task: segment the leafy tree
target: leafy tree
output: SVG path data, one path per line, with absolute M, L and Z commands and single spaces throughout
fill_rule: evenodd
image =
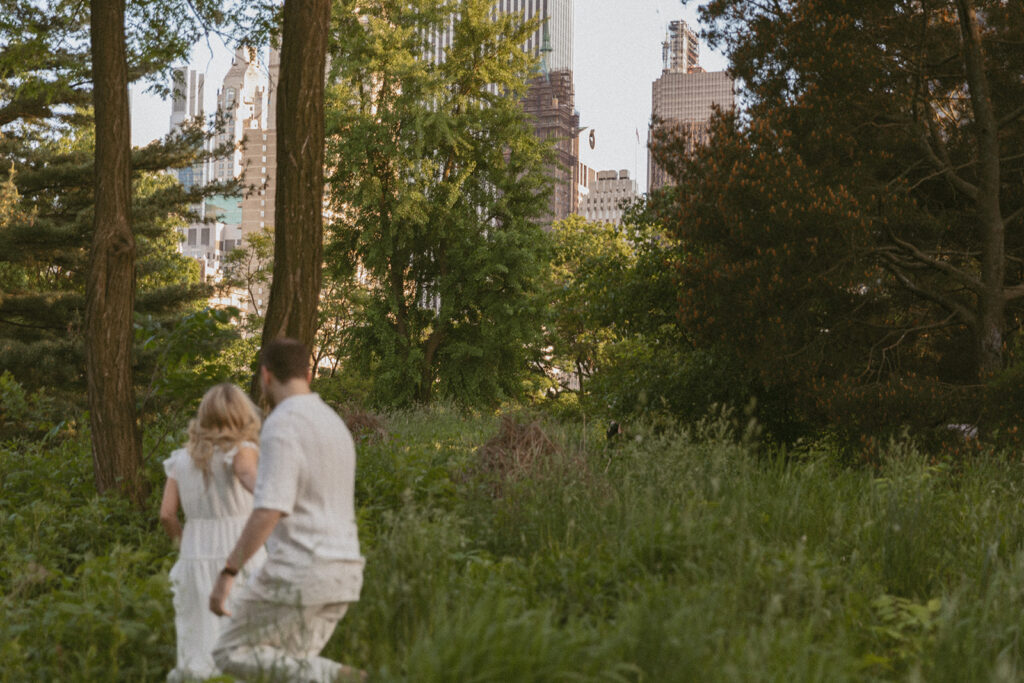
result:
M 93 142 L 91 128 L 83 126 L 75 128 L 56 141 L 43 140 L 18 162 L 18 172 L 6 176 L 18 194 L 18 217 L 0 228 L 0 291 L 0 361 L 28 387 L 50 386 L 71 394 L 85 393 L 83 345 L 84 290 L 91 225 L 92 150 Z M 136 240 L 136 311 L 163 319 L 181 314 L 209 293 L 199 282 L 198 265 L 177 253 L 178 227 L 187 218 L 190 196 L 171 176 L 155 172 L 166 160 L 179 156 L 172 143 L 164 142 L 134 153 L 132 225 Z M 140 370 L 147 372 L 145 355 Z
M 633 303 L 622 300 L 630 294 L 626 279 L 635 264 L 636 256 L 625 230 L 611 223 L 590 223 L 578 215 L 573 215 L 552 225 L 553 255 L 550 283 L 543 296 L 552 314 L 547 322 L 546 346 L 550 348 L 555 367 L 561 370 L 557 375 L 563 388 L 568 388 L 575 382 L 582 386 L 597 368 L 601 351 L 605 345 L 620 338 L 624 331 L 623 316 Z
M 364 306 L 364 290 L 352 277 L 338 277 L 334 269 L 325 266 L 318 312 L 318 318 L 313 348 L 313 365 L 321 374 L 329 367 L 328 375 L 332 376 L 336 373 L 342 360 L 346 358 L 350 338 L 355 327 L 356 312 Z
M 674 245 L 652 220 L 652 208 L 645 200 L 632 205 L 620 225 L 586 222 L 577 215 L 555 224 L 551 232 L 555 245 L 550 282 L 542 296 L 547 305 L 545 342 L 548 350 L 546 373 L 561 379 L 562 387 L 578 390 L 582 409 L 621 420 L 657 412 L 669 413 L 678 418 L 694 420 L 704 416 L 713 403 L 744 404 L 750 396 L 736 383 L 735 370 L 711 350 L 696 348 L 677 319 L 676 287 L 671 266 Z
M 1005 344 L 1015 330 L 1023 288 L 1018 263 L 1024 246 L 1006 229 L 1021 219 L 1024 203 L 1018 181 L 1024 162 L 1016 152 L 1024 139 L 1020 51 L 1008 47 L 1019 40 L 1023 18 L 1009 3 L 980 1 L 758 2 L 743 0 L 712 0 L 701 9 L 712 46 L 724 47 L 746 91 L 744 116 L 719 120 L 709 147 L 687 154 L 685 140 L 668 134 L 654 151 L 673 171 L 678 185 L 657 199 L 666 229 L 684 245 L 680 261 L 681 318 L 703 348 L 726 347 L 750 378 L 772 391 L 792 391 L 804 416 L 849 420 L 865 416 L 856 406 L 877 406 L 873 419 L 890 425 L 906 421 L 939 424 L 966 408 L 967 387 L 1003 368 Z
M 244 316 L 243 326 L 248 334 L 258 334 L 262 329 L 264 320 L 263 313 L 260 309 L 257 288 L 267 286 L 271 281 L 273 270 L 274 234 L 270 227 L 248 235 L 243 244 L 226 255 L 222 263 L 223 280 L 216 286 L 220 295 L 227 295 L 234 291 L 244 291 L 246 296 L 247 310 L 252 311 Z
M 535 65 L 520 47 L 537 24 L 523 23 L 520 15 L 496 15 L 487 0 L 431 1 L 374 0 L 368 3 L 350 0 L 337 4 L 329 97 L 330 204 L 335 213 L 329 262 L 343 274 L 356 275 L 356 263 L 367 284 L 369 300 L 355 331 L 355 355 L 373 369 L 378 399 L 391 403 L 426 402 L 438 394 L 466 402 L 487 402 L 520 390 L 527 345 L 540 331 L 533 294 L 547 254 L 547 239 L 533 220 L 544 210 L 548 183 L 541 166 L 549 150 L 534 137 L 519 103 Z M 451 26 L 453 38 L 442 59 L 437 60 L 431 37 Z

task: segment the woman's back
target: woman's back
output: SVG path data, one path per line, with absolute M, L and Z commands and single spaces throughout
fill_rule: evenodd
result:
M 194 559 L 226 556 L 237 539 L 252 508 L 252 494 L 245 489 L 232 469 L 233 459 L 239 447 L 258 448 L 254 443 L 245 442 L 225 452 L 215 446 L 209 465 L 209 472 L 205 474 L 194 462 L 185 448 L 174 451 L 166 463 L 167 475 L 177 481 L 181 505 L 186 521 L 181 543 L 180 557 Z
M 195 464 L 185 447 L 175 451 L 164 463 L 168 477 L 175 480 L 181 507 L 185 514 L 178 559 L 170 573 L 174 599 L 177 640 L 177 666 L 168 676 L 169 682 L 206 678 L 218 674 L 210 651 L 220 632 L 219 619 L 209 610 L 207 601 L 217 576 L 242 532 L 252 508 L 252 494 L 246 490 L 233 470 L 233 461 L 239 447 L 235 447 L 225 452 L 214 446 L 207 475 Z M 238 579 L 243 582 L 262 565 L 266 553 L 261 549 Z M 238 446 L 257 449 L 255 444 L 243 442 Z

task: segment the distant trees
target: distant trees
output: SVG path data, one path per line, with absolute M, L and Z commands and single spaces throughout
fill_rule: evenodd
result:
M 477 0 L 438 3 L 431 0 L 340 2 L 335 15 L 328 108 L 328 154 L 330 205 L 334 214 L 327 262 L 341 277 L 356 277 L 356 263 L 368 291 L 348 346 L 358 365 L 372 372 L 377 400 L 399 404 L 445 396 L 466 402 L 487 402 L 519 392 L 526 365 L 527 344 L 540 334 L 534 291 L 548 255 L 547 240 L 534 220 L 544 209 L 548 182 L 542 173 L 546 146 L 535 138 L 519 103 L 534 64 L 520 47 L 536 26 L 510 14 L 494 15 L 491 1 Z M 453 37 L 442 60 L 435 59 L 432 37 L 449 28 Z
M 629 308 L 643 306 L 643 302 L 627 299 L 629 291 L 627 280 L 637 258 L 627 230 L 608 223 L 591 223 L 576 214 L 552 225 L 553 254 L 551 278 L 544 294 L 549 313 L 546 323 L 546 339 L 553 365 L 561 370 L 563 388 L 576 384 L 583 385 L 600 365 L 605 347 L 615 342 L 625 333 Z
M 679 322 L 674 245 L 652 217 L 658 215 L 646 200 L 637 201 L 627 210 L 620 225 L 587 221 L 575 215 L 552 225 L 553 254 L 550 274 L 540 295 L 544 305 L 544 352 L 537 361 L 545 374 L 559 383 L 558 391 L 575 393 L 579 407 L 591 413 L 615 415 L 617 419 L 649 418 L 658 413 L 692 421 L 703 416 L 712 402 L 741 404 L 748 396 L 735 384 L 732 367 L 711 348 L 698 348 Z
M 1024 194 L 1020 190 L 1024 142 L 1024 51 L 1019 50 L 1024 18 L 1013 3 L 984 0 L 870 3 L 840 0 L 812 3 L 714 0 L 701 9 L 711 43 L 725 48 L 746 91 L 744 116 L 717 121 L 710 145 L 687 155 L 685 141 L 670 135 L 656 143 L 654 152 L 678 183 L 656 200 L 665 229 L 679 241 L 680 317 L 699 347 L 723 349 L 765 393 L 791 391 L 802 416 L 868 424 L 942 424 L 954 415 L 973 420 L 980 417 L 979 403 L 966 401 L 972 387 L 1000 372 L 1013 357 L 1024 297 L 1024 243 L 1012 228 L 1024 219 Z

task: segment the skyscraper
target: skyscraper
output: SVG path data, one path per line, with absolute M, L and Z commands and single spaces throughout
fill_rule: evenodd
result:
M 174 131 L 180 128 L 188 119 L 201 119 L 204 114 L 204 86 L 205 76 L 184 66 L 173 70 L 172 75 L 172 110 L 170 120 L 170 130 Z M 202 164 L 191 167 L 176 170 L 176 175 L 183 186 L 188 189 L 195 185 L 203 185 L 206 181 Z
M 573 0 L 495 0 L 495 10 L 501 14 L 521 14 L 525 20 L 540 18 L 541 24 L 523 45 L 524 51 L 538 58 L 544 58 L 550 71 L 571 71 L 573 67 Z M 450 28 L 439 33 L 433 41 L 434 47 L 434 61 L 443 61 L 445 49 L 452 43 L 452 32 Z
M 578 209 L 577 179 L 579 155 L 578 142 L 579 116 L 575 109 L 575 98 L 572 67 L 573 61 L 573 0 L 495 0 L 494 9 L 501 14 L 521 14 L 525 20 L 540 18 L 541 24 L 523 45 L 523 50 L 541 60 L 540 73 L 531 80 L 528 93 L 523 102 L 524 110 L 532 121 L 535 135 L 541 139 L 551 139 L 555 148 L 555 159 L 548 169 L 548 174 L 554 182 L 545 223 L 564 218 Z M 439 62 L 444 60 L 445 49 L 452 43 L 452 30 L 440 32 L 434 39 L 431 58 Z
M 273 225 L 276 182 L 276 89 L 280 63 L 278 50 L 270 49 L 268 63 L 263 62 L 256 48 L 238 48 L 231 66 L 218 93 L 218 108 L 226 123 L 226 129 L 218 138 L 218 144 L 234 144 L 234 151 L 226 157 L 211 162 L 214 167 L 213 179 L 239 178 L 243 185 L 243 196 L 235 200 L 240 210 L 236 215 L 240 221 L 236 230 L 226 232 L 222 245 L 225 252 L 241 246 L 249 236 Z M 269 287 L 258 285 L 252 293 L 251 310 L 264 312 L 269 298 Z
M 276 177 L 276 89 L 279 67 L 279 52 L 270 49 L 268 63 L 262 62 L 258 49 L 241 47 L 236 50 L 230 67 L 217 94 L 217 110 L 223 121 L 223 128 L 210 143 L 214 147 L 227 147 L 231 150 L 224 156 L 211 160 L 201 174 L 203 181 L 224 181 L 239 179 L 243 186 L 241 197 L 213 197 L 204 203 L 199 212 L 207 221 L 185 227 L 182 252 L 201 261 L 206 276 L 218 279 L 223 256 L 244 244 L 245 238 L 273 224 Z M 172 125 L 180 125 L 195 98 L 201 111 L 203 76 L 195 80 L 195 71 L 192 77 L 176 77 Z M 252 293 L 255 299 L 248 304 L 251 310 L 264 310 L 270 289 L 260 287 Z M 178 91 L 184 92 L 189 97 L 179 98 Z M 179 83 L 187 84 L 189 88 L 179 88 Z
M 547 166 L 547 176 L 553 180 L 548 210 L 542 219 L 545 225 L 565 218 L 578 210 L 578 192 L 579 140 L 577 134 L 579 127 L 579 114 L 575 111 L 573 75 L 571 71 L 554 71 L 531 79 L 527 95 L 523 102 L 523 109 L 532 122 L 534 133 L 541 140 L 551 140 L 555 153 L 553 162 Z
M 631 179 L 628 170 L 606 170 L 596 172 L 596 182 L 591 185 L 589 192 L 580 202 L 579 214 L 589 221 L 597 221 L 613 223 L 617 224 L 621 222 L 624 204 L 636 199 L 638 195 L 636 181 Z
M 528 40 L 524 47 L 526 52 L 546 61 L 547 70 L 554 72 L 573 71 L 573 0 L 497 0 L 496 6 L 500 13 L 522 13 L 525 19 L 541 18 L 541 25 Z
M 669 32 L 663 45 L 663 73 L 652 85 L 652 125 L 648 140 L 648 147 L 656 125 L 671 126 L 685 131 L 691 145 L 699 144 L 707 139 L 709 122 L 715 106 L 728 111 L 735 106 L 734 82 L 726 72 L 706 72 L 698 64 L 699 44 L 695 34 L 684 21 L 672 21 L 669 26 Z M 648 193 L 672 182 L 667 175 L 655 162 L 649 152 L 648 161 Z

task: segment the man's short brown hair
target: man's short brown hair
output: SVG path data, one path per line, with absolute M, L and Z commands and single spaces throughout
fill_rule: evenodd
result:
M 266 368 L 279 382 L 286 382 L 295 378 L 305 379 L 309 371 L 310 352 L 304 344 L 296 339 L 285 337 L 281 337 L 273 340 L 264 346 L 261 352 L 261 365 Z

